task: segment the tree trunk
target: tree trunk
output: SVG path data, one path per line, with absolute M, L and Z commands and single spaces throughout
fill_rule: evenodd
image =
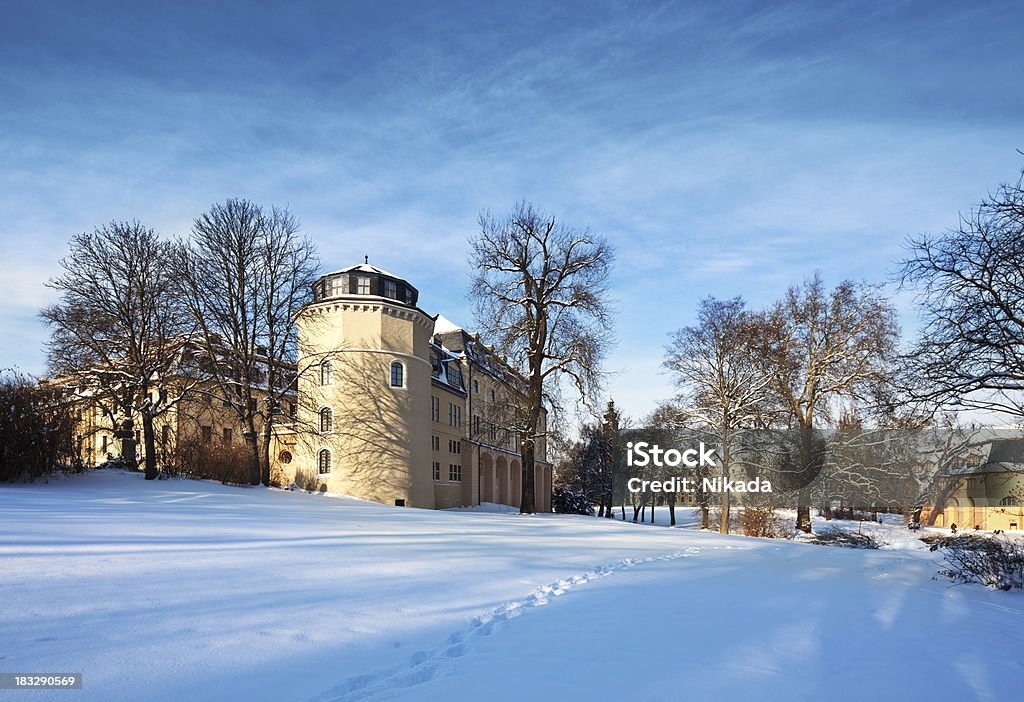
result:
M 142 414 L 142 427 L 145 456 L 145 480 L 152 480 L 158 477 L 156 461 L 155 436 L 153 418 L 152 414 L 148 408 L 144 408 Z
M 259 440 L 255 427 L 255 423 L 251 410 L 246 413 L 244 424 L 244 439 L 249 452 L 250 472 L 250 484 L 255 485 L 260 484 L 260 477 L 261 469 Z
M 522 480 L 522 491 L 520 509 L 520 514 L 534 514 L 536 510 L 535 503 L 535 448 L 533 439 L 528 439 L 521 442 Z
M 702 529 L 709 529 L 709 508 L 705 505 L 701 505 L 702 519 Z
M 260 471 L 262 484 L 269 487 L 271 482 L 270 477 L 271 446 L 273 435 L 273 423 L 272 416 L 267 418 L 264 423 L 263 430 L 262 443 L 260 449 Z
M 670 526 L 675 526 L 676 522 L 675 507 L 676 503 L 674 494 L 669 498 L 668 507 L 669 505 L 670 522 Z
M 815 459 L 813 455 L 813 430 L 812 425 L 808 419 L 806 426 L 801 426 L 800 447 L 799 454 L 801 471 L 800 478 L 801 486 L 797 494 L 796 530 L 806 533 L 811 533 L 810 498 L 810 491 L 805 485 L 811 481 L 807 478 L 812 468 L 812 463 Z
M 722 491 L 722 499 L 721 518 L 719 528 L 720 534 L 729 534 L 730 528 L 730 493 L 727 489 Z M 729 453 L 729 444 L 730 438 L 727 431 L 723 441 L 722 452 L 723 477 L 727 482 L 730 476 L 729 462 L 730 458 Z

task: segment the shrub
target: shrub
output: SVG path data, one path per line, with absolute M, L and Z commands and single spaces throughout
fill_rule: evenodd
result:
M 738 521 L 739 532 L 747 536 L 765 538 L 785 538 L 789 536 L 788 520 L 781 518 L 772 508 L 763 506 L 750 506 L 740 510 Z
M 249 449 L 244 446 L 226 446 L 212 443 L 208 444 L 196 439 L 186 439 L 178 442 L 171 461 L 166 468 L 170 474 L 189 478 L 218 480 L 225 484 L 247 485 L 250 481 L 249 464 Z
M 954 580 L 967 583 L 974 582 L 1005 591 L 1024 588 L 1024 542 L 1002 536 L 966 534 L 941 538 L 933 542 L 929 547 L 930 551 L 940 551 L 949 567 L 938 573 Z
M 866 549 L 879 549 L 883 542 L 869 533 L 857 532 L 841 529 L 830 529 L 816 534 L 808 541 L 822 545 Z
M 594 506 L 590 501 L 582 492 L 569 489 L 556 487 L 552 494 L 552 507 L 556 513 L 569 514 L 578 514 L 592 516 L 595 514 Z
M 58 471 L 82 470 L 82 466 L 73 441 L 74 420 L 72 407 L 56 388 L 42 384 L 37 384 L 21 374 L 5 373 L 0 378 L 0 482 L 30 480 Z

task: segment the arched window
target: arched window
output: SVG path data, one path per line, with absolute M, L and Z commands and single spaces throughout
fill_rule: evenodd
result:
M 324 360 L 320 366 L 320 383 L 322 386 L 331 385 L 333 380 L 333 368 L 330 361 Z
M 320 475 L 328 474 L 331 473 L 331 452 L 327 449 L 323 449 L 319 452 L 318 465 L 318 471 Z
M 1000 500 L 1000 506 L 1017 506 L 1018 502 L 1017 498 L 1013 496 L 1006 496 Z
M 402 363 L 398 361 L 391 362 L 390 371 L 390 385 L 393 387 L 404 387 L 404 367 Z
M 333 431 L 333 422 L 332 411 L 329 407 L 325 407 L 320 410 L 320 432 L 325 433 Z

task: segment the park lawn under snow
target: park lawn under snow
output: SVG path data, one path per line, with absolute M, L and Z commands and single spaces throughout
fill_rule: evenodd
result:
M 877 527 L 898 540 L 896 549 L 862 551 L 639 525 L 582 517 L 400 509 L 344 498 L 180 480 L 146 482 L 138 474 L 100 471 L 43 484 L 0 486 L 0 672 L 83 672 L 84 690 L 0 692 L 0 699 L 112 700 L 405 700 L 754 699 L 1017 699 L 1021 691 L 1024 597 L 932 578 L 940 564 L 902 528 Z

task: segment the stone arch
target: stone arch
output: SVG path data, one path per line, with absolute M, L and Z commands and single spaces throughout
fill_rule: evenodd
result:
M 496 463 L 496 495 L 494 501 L 500 504 L 509 504 L 509 475 L 508 462 L 505 456 L 498 456 Z
M 481 451 L 479 469 L 479 503 L 492 501 L 493 488 L 494 482 L 494 472 L 492 459 L 489 453 Z
M 519 460 L 513 459 L 510 465 L 510 478 L 511 482 L 510 491 L 510 504 L 517 507 L 521 504 L 522 496 L 522 472 Z

